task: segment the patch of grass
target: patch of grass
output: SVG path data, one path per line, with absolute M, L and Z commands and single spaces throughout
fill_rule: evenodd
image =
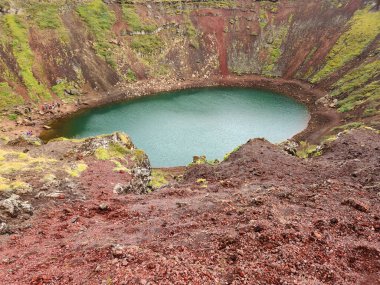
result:
M 208 181 L 204 178 L 200 178 L 196 180 L 196 183 L 200 185 L 202 189 L 203 188 L 207 188 L 208 186 Z
M 69 82 L 65 79 L 64 79 L 62 80 L 51 88 L 52 92 L 54 93 L 60 98 L 66 101 L 70 101 L 70 99 L 72 100 L 77 97 L 73 95 L 68 96 L 66 95 L 65 90 L 75 89 L 74 85 L 76 84 L 73 82 Z
M 268 17 L 267 12 L 264 8 L 263 10 L 260 6 L 259 17 L 259 24 L 261 28 L 262 29 L 263 29 L 267 26 L 268 22 Z
M 380 60 L 375 60 L 369 63 L 365 63 L 359 66 L 348 73 L 333 86 L 337 88 L 331 93 L 332 96 L 336 96 L 340 95 L 344 93 L 349 93 L 357 88 L 362 86 L 368 82 L 373 78 L 380 74 Z
M 0 109 L 3 109 L 23 104 L 24 102 L 23 98 L 17 94 L 15 94 L 9 85 L 5 82 L 0 82 Z
M 137 79 L 136 75 L 133 70 L 129 69 L 128 68 L 128 72 L 127 70 L 125 77 L 125 80 L 131 83 L 131 82 L 135 82 Z
M 306 158 L 319 156 L 323 153 L 318 149 L 318 146 L 316 145 L 312 145 L 307 142 L 301 140 L 299 148 L 297 150 L 296 155 L 301 158 Z
M 131 44 L 132 49 L 133 49 L 141 55 L 144 56 L 154 55 L 159 53 L 164 45 L 164 43 L 161 38 L 156 35 L 135 35 L 137 36 L 133 36 Z
M 69 41 L 69 37 L 60 17 L 59 6 L 61 5 L 58 3 L 34 2 L 25 2 L 26 9 L 29 14 L 32 21 L 41 29 L 47 29 L 57 33 L 62 41 L 65 43 Z
M 0 150 L 0 166 L 0 175 L 5 175 L 17 173 L 17 174 L 21 175 L 22 172 L 33 171 L 37 172 L 38 171 L 42 171 L 51 168 L 52 164 L 56 163 L 57 161 L 53 159 L 49 159 L 44 157 L 32 157 L 26 154 L 19 152 Z
M 376 115 L 380 113 L 380 112 L 377 108 L 373 107 L 368 107 L 370 108 L 366 108 L 364 111 L 362 116 L 365 117 L 371 117 Z
M 130 169 L 129 169 L 123 165 L 120 161 L 116 160 L 110 160 L 115 164 L 115 168 L 112 170 L 116 172 L 122 172 L 120 171 L 129 173 L 131 172 Z
M 135 6 L 131 4 L 122 3 L 122 5 L 123 17 L 128 24 L 129 28 L 133 31 L 137 32 L 141 31 L 150 32 L 156 31 L 157 27 L 155 24 L 151 23 L 143 23 L 140 17 L 136 11 Z
M 231 155 L 232 154 L 238 151 L 241 147 L 242 146 L 239 146 L 237 147 L 230 152 L 226 154 L 225 155 L 223 161 L 226 161 Z
M 273 38 L 273 43 L 270 44 L 268 48 L 268 56 L 266 61 L 264 65 L 263 66 L 262 73 L 269 76 L 273 75 L 273 71 L 282 54 L 282 49 L 281 49 L 283 42 L 286 38 L 287 37 L 290 25 L 288 24 L 283 24 L 283 25 L 277 28 L 274 33 Z
M 333 129 L 331 130 L 334 132 L 339 132 L 352 129 L 356 129 L 364 126 L 364 123 L 360 122 L 352 122 L 350 123 L 336 127 Z
M 162 170 L 153 169 L 151 174 L 152 176 L 151 180 L 148 185 L 150 187 L 154 189 L 157 189 L 162 187 L 168 184 L 168 182 L 166 178 L 165 172 L 161 171 Z
M 347 112 L 352 110 L 361 105 L 371 103 L 375 104 L 380 102 L 380 81 L 375 81 L 368 84 L 361 88 L 356 90 L 349 94 L 349 96 L 342 100 L 338 101 L 338 112 Z
M 12 39 L 12 51 L 15 58 L 20 69 L 20 75 L 23 81 L 29 92 L 29 97 L 35 102 L 46 99 L 51 99 L 51 95 L 48 89 L 35 78 L 32 70 L 34 62 L 34 56 L 31 49 L 29 45 L 28 36 L 28 31 L 22 20 L 21 16 L 8 14 L 4 16 L 4 20 L 6 25 L 7 32 Z
M 190 13 L 188 10 L 186 14 L 185 12 L 184 21 L 184 23 L 186 27 L 186 33 L 191 45 L 196 48 L 199 49 L 200 45 L 198 39 L 198 32 L 194 25 L 193 24 L 190 18 Z
M 366 47 L 374 40 L 379 33 L 380 29 L 380 11 L 370 11 L 372 6 L 368 6 L 362 10 L 358 10 L 348 24 L 349 28 L 345 33 L 343 33 L 329 53 L 327 57 L 327 61 L 324 67 L 320 71 L 315 74 L 311 80 L 312 84 L 318 82 L 331 74 L 345 65 L 345 64 L 361 54 Z
M 18 115 L 13 113 L 8 115 L 8 119 L 12 121 L 16 121 L 18 117 Z
M 139 149 L 135 149 L 134 151 L 133 149 L 133 160 L 138 164 L 142 164 L 147 159 L 147 155 L 146 154 L 143 150 Z
M 73 177 L 80 177 L 81 173 L 85 171 L 86 170 L 88 166 L 83 162 L 75 164 L 74 164 L 70 166 L 65 169 L 68 174 Z
M 102 56 L 110 65 L 114 67 L 115 65 L 112 54 L 111 46 L 108 41 L 108 37 L 111 33 L 111 29 L 115 21 L 115 16 L 113 12 L 109 10 L 106 4 L 101 0 L 94 0 L 87 3 L 78 6 L 77 11 L 80 16 L 87 25 L 95 40 L 94 44 L 94 48 L 98 55 Z
M 204 155 L 200 156 L 196 156 L 193 158 L 193 162 L 189 164 L 189 166 L 193 165 L 204 164 L 214 165 L 219 163 L 219 160 L 215 159 L 216 160 L 207 160 L 207 157 Z
M 95 157 L 99 160 L 108 160 L 118 158 L 125 158 L 126 155 L 130 153 L 130 150 L 118 143 L 112 143 L 108 148 L 102 147 L 99 148 L 95 150 Z

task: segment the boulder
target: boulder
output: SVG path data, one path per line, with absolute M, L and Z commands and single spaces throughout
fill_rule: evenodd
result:
M 30 203 L 26 201 L 22 201 L 18 195 L 13 194 L 8 198 L 1 201 L 0 202 L 0 216 L 2 213 L 10 217 L 15 218 L 20 214 L 26 213 L 27 214 L 32 214 L 33 212 L 33 208 L 30 204 Z

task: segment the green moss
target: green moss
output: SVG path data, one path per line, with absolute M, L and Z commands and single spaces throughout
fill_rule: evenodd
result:
M 69 36 L 64 26 L 60 17 L 59 7 L 60 5 L 59 3 L 33 2 L 25 2 L 26 9 L 30 16 L 30 19 L 41 29 L 47 29 L 58 34 L 60 38 L 63 42 L 69 42 Z
M 6 82 L 0 82 L 0 109 L 3 109 L 23 104 L 24 102 L 22 98 L 22 97 L 17 94 L 16 95 Z
M 316 74 L 314 76 L 311 81 L 313 83 L 318 82 L 342 67 L 348 62 L 361 54 L 366 47 L 376 38 L 380 30 L 380 11 L 374 12 L 369 10 L 372 8 L 369 6 L 364 9 L 357 11 L 348 24 L 348 30 L 344 33 L 343 33 L 327 56 L 327 61 L 324 67 Z
M 380 113 L 380 112 L 377 108 L 373 107 L 368 107 L 370 108 L 366 108 L 364 111 L 362 116 L 365 117 L 371 117 L 376 115 Z
M 49 141 L 50 142 L 57 142 L 68 141 L 76 143 L 80 143 L 85 141 L 85 139 L 75 139 L 69 138 L 71 139 L 63 137 L 58 137 L 60 138 L 55 138 Z
M 207 180 L 203 178 L 200 178 L 196 180 L 197 185 L 198 184 L 203 188 L 207 188 L 208 186 L 208 182 Z
M 338 112 L 347 112 L 352 110 L 361 105 L 366 104 L 378 104 L 380 101 L 380 81 L 375 81 L 368 84 L 363 87 L 356 90 L 350 93 L 349 96 L 338 102 Z
M 57 162 L 56 160 L 50 159 L 43 157 L 32 157 L 26 154 L 19 152 L 0 150 L 0 166 L 0 175 L 5 175 L 12 174 L 16 173 L 20 175 L 23 172 L 33 171 L 36 172 L 51 168 L 53 164 Z
M 73 177 L 80 177 L 81 173 L 85 171 L 86 170 L 88 166 L 85 163 L 81 162 L 83 163 L 78 163 L 73 165 L 69 167 L 65 167 L 67 168 L 65 169 L 68 174 Z
M 336 132 L 338 132 L 352 129 L 356 129 L 361 127 L 364 126 L 364 123 L 360 122 L 352 122 L 350 123 L 336 127 L 331 131 Z
M 138 164 L 143 164 L 147 158 L 147 156 L 145 152 L 143 150 L 139 149 L 135 149 L 133 152 L 133 160 Z
M 230 152 L 226 154 L 225 155 L 223 161 L 224 159 L 224 161 L 228 159 L 231 155 L 232 154 L 238 151 L 241 147 L 242 146 L 239 146 L 237 147 L 233 150 Z
M 261 28 L 262 29 L 263 29 L 267 26 L 268 22 L 268 17 L 267 12 L 264 8 L 263 10 L 260 6 L 259 17 L 259 24 Z
M 263 66 L 262 73 L 265 75 L 271 76 L 273 75 L 273 71 L 280 58 L 282 54 L 282 48 L 281 50 L 282 45 L 288 34 L 289 28 L 289 24 L 283 24 L 282 26 L 277 28 L 278 29 L 274 29 L 273 42 L 269 45 L 268 50 L 268 56 L 266 61 L 264 65 Z
M 21 16 L 15 15 L 5 15 L 4 20 L 6 25 L 7 31 L 12 39 L 12 51 L 15 58 L 20 69 L 20 75 L 23 81 L 29 92 L 29 96 L 33 101 L 37 102 L 44 99 L 51 99 L 51 95 L 46 87 L 42 84 L 35 78 L 32 70 L 34 62 L 34 57 L 31 49 L 29 45 L 28 36 L 28 31 L 21 18 Z
M 207 157 L 204 155 L 200 156 L 194 156 L 193 158 L 193 162 L 189 164 L 189 166 L 193 165 L 204 164 L 214 165 L 219 163 L 219 160 L 215 159 L 216 160 L 207 160 Z
M 123 18 L 125 19 L 128 24 L 129 28 L 133 31 L 139 31 L 152 32 L 156 30 L 157 26 L 153 23 L 143 23 L 140 17 L 137 13 L 134 5 L 130 4 L 122 3 Z
M 296 155 L 301 158 L 307 158 L 312 157 L 319 156 L 323 153 L 319 150 L 317 145 L 312 145 L 307 142 L 301 140 L 299 148 L 297 150 Z
M 111 29 L 115 20 L 115 16 L 113 12 L 109 10 L 106 4 L 104 4 L 102 0 L 94 0 L 87 3 L 78 6 L 77 11 L 80 16 L 87 25 L 95 40 L 94 44 L 94 48 L 98 55 L 102 56 L 111 66 L 115 66 L 112 54 L 112 50 L 110 45 L 108 41 L 108 36 L 112 33 Z
M 11 190 L 25 193 L 28 192 L 30 192 L 32 189 L 31 185 L 23 181 L 15 181 L 10 184 L 10 186 Z
M 198 36 L 198 32 L 194 25 L 193 24 L 190 18 L 190 14 L 188 10 L 186 14 L 185 12 L 184 21 L 184 23 L 186 27 L 186 33 L 191 45 L 196 48 L 199 49 L 200 43 L 199 45 Z
M 12 121 L 16 121 L 18 117 L 18 115 L 13 113 L 8 115 L 8 119 Z
M 340 95 L 344 93 L 349 93 L 358 88 L 362 86 L 368 82 L 373 78 L 380 74 L 380 60 L 375 60 L 369 63 L 365 63 L 354 69 L 348 73 L 341 79 L 336 83 L 334 84 L 335 90 L 331 94 L 332 96 L 336 96 Z
M 102 147 L 99 148 L 95 150 L 95 157 L 99 160 L 108 160 L 118 158 L 125 158 L 126 155 L 130 153 L 130 150 L 118 143 L 111 143 L 109 147 L 108 148 Z
M 133 70 L 129 69 L 128 68 L 128 72 L 127 70 L 125 77 L 125 80 L 129 82 L 135 82 L 137 79 L 136 75 Z
M 73 82 L 69 82 L 65 79 L 62 80 L 51 88 L 52 92 L 54 93 L 60 98 L 67 102 L 69 101 L 73 101 L 76 97 L 77 96 L 70 95 L 66 95 L 65 90 L 75 89 L 75 86 L 74 88 L 75 83 Z
M 112 170 L 116 172 L 122 172 L 120 171 L 130 173 L 130 170 L 121 163 L 120 161 L 116 160 L 110 160 L 115 164 L 115 168 Z
M 156 35 L 137 35 L 132 37 L 131 47 L 142 56 L 147 56 L 157 54 L 159 53 L 164 45 L 164 42 Z
M 157 189 L 162 187 L 168 184 L 168 181 L 167 181 L 165 172 L 161 171 L 162 170 L 153 169 L 152 172 L 152 177 L 150 183 L 149 181 L 149 186 L 154 189 Z
M 45 183 L 49 183 L 53 182 L 57 179 L 55 175 L 53 174 L 45 174 L 41 180 L 41 182 Z

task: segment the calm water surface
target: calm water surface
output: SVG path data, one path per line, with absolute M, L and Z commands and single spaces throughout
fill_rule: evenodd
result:
M 114 104 L 88 110 L 72 118 L 64 120 L 53 126 L 53 131 L 47 136 L 51 138 L 61 136 L 73 138 L 80 138 L 109 133 L 116 131 L 124 131 L 130 136 L 137 147 L 145 150 L 149 156 L 152 166 L 159 167 L 186 165 L 191 162 L 194 155 L 206 155 L 208 159 L 222 159 L 225 154 L 251 138 L 263 137 L 274 143 L 278 143 L 291 137 L 307 127 L 309 115 L 305 106 L 290 98 L 268 91 L 237 88 L 204 88 L 186 90 L 160 94 L 155 96 L 142 98 L 123 103 Z

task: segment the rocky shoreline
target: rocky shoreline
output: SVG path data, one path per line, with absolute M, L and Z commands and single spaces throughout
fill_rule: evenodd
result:
M 310 84 L 296 80 L 288 80 L 280 78 L 268 78 L 260 76 L 248 75 L 250 76 L 222 76 L 212 77 L 205 79 L 179 80 L 154 80 L 140 81 L 133 84 L 124 85 L 120 84 L 108 92 L 88 95 L 81 97 L 79 103 L 64 105 L 55 111 L 41 114 L 41 111 L 33 110 L 33 118 L 25 122 L 21 122 L 20 126 L 10 131 L 3 127 L 3 134 L 14 136 L 14 130 L 20 129 L 21 131 L 32 130 L 35 135 L 44 137 L 43 133 L 50 125 L 54 125 L 55 121 L 67 118 L 85 110 L 107 104 L 125 101 L 144 96 L 153 96 L 158 93 L 192 88 L 213 87 L 223 86 L 228 87 L 242 87 L 264 89 L 273 91 L 295 99 L 305 105 L 306 105 L 310 113 L 310 120 L 307 128 L 293 138 L 296 140 L 306 140 L 316 144 L 334 127 L 338 126 L 341 118 L 330 101 L 326 101 L 320 100 L 327 97 L 327 92 L 321 90 Z M 12 126 L 13 122 L 8 122 L 8 126 Z

